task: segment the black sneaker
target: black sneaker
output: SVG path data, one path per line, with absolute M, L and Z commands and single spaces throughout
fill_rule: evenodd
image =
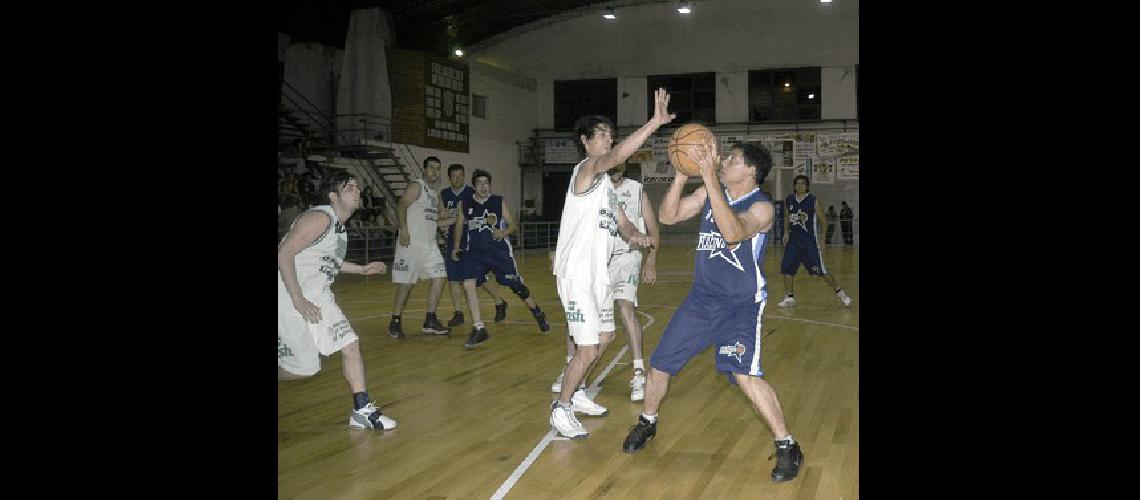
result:
M 651 423 L 642 416 L 639 416 L 637 424 L 631 427 L 631 429 L 623 444 L 623 451 L 627 453 L 635 453 L 643 449 L 647 441 L 653 438 L 656 433 L 656 422 Z
M 489 334 L 485 328 L 473 328 L 472 332 L 464 345 L 468 349 L 472 349 L 479 344 L 489 340 Z
M 394 339 L 405 339 L 406 336 L 402 329 L 400 320 L 392 319 L 389 325 L 389 336 Z
M 546 333 L 550 331 L 550 327 L 546 319 L 546 317 L 544 312 L 540 310 L 537 314 L 534 314 L 534 316 L 537 321 L 539 326 L 542 333 Z
M 776 441 L 776 447 L 775 454 L 777 461 L 775 468 L 771 471 L 771 477 L 773 481 L 778 482 L 788 481 L 796 477 L 803 462 L 804 456 L 798 443 L 789 444 L 789 441 Z
M 496 304 L 495 307 L 496 312 L 495 315 L 494 320 L 496 323 L 504 321 L 506 318 L 507 303 L 504 299 L 500 304 Z
M 427 317 L 423 323 L 422 332 L 431 335 L 447 335 L 450 333 L 450 329 L 443 326 L 435 316 Z
M 449 322 L 447 326 L 450 328 L 453 328 L 462 325 L 465 321 L 463 313 L 459 312 L 455 312 L 453 318 Z

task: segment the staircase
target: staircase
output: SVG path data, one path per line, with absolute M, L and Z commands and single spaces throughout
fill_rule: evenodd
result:
M 404 146 L 407 156 L 412 159 L 410 165 L 402 162 L 395 145 L 388 142 L 370 139 L 359 139 L 358 143 L 351 143 L 344 133 L 336 128 L 334 118 L 322 112 L 298 91 L 286 82 L 282 82 L 282 99 L 278 107 L 278 148 L 282 149 L 300 138 L 309 140 L 309 157 L 318 156 L 318 164 L 323 167 L 346 169 L 362 183 L 361 190 L 370 185 L 374 192 L 382 194 L 386 204 L 393 214 L 397 211 L 398 201 L 413 179 L 422 176 L 410 148 Z

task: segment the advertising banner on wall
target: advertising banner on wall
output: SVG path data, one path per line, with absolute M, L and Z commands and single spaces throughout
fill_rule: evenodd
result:
M 856 154 L 838 158 L 837 171 L 837 179 L 842 180 L 858 180 L 859 176 L 859 156 Z
M 836 180 L 836 161 L 833 159 L 824 159 L 822 158 L 814 163 L 811 176 L 811 184 L 834 184 Z
M 544 140 L 544 149 L 545 163 L 552 164 L 575 164 L 583 159 L 571 138 L 549 138 Z

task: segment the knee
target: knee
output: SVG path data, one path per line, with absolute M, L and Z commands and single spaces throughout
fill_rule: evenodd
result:
M 516 286 L 512 287 L 512 291 L 518 296 L 522 299 L 525 300 L 530 297 L 530 292 L 528 288 L 525 284 L 520 283 Z
M 612 331 L 610 332 L 601 332 L 600 337 L 600 341 L 602 346 L 608 345 L 615 340 L 616 333 Z

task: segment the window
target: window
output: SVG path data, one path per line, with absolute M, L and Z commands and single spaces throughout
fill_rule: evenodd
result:
M 614 120 L 617 115 L 617 78 L 609 79 L 576 80 L 554 81 L 553 91 L 554 101 L 554 127 L 561 129 L 572 129 L 576 120 L 580 117 L 586 115 L 602 115 Z
M 482 119 L 487 119 L 486 110 L 486 96 L 472 94 L 473 99 L 472 104 L 473 104 L 472 111 L 473 116 Z
M 754 70 L 749 72 L 749 122 L 795 121 L 821 120 L 821 72 L 819 67 L 807 67 L 770 70 Z
M 716 101 L 715 73 L 704 73 L 683 74 L 675 75 L 651 75 L 647 77 L 647 116 L 652 117 L 654 113 L 654 91 L 659 88 L 665 88 L 670 94 L 669 110 L 677 115 L 674 121 L 678 123 L 699 122 L 712 124 L 716 121 L 715 111 Z

